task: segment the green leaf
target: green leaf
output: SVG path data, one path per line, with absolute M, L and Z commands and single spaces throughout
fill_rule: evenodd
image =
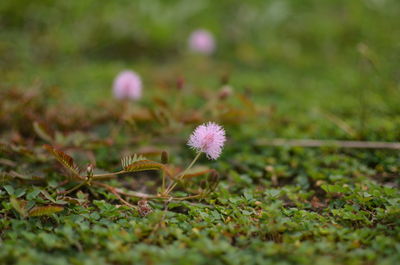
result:
M 54 203 L 56 203 L 55 199 L 51 197 L 51 195 L 45 190 L 40 190 L 40 191 L 44 196 L 44 197 Z
M 10 185 L 4 185 L 4 189 L 6 190 L 9 195 L 13 195 L 14 193 L 14 188 Z
M 22 197 L 24 194 L 25 196 L 26 190 L 23 188 L 19 188 L 15 190 L 14 195 L 18 198 Z

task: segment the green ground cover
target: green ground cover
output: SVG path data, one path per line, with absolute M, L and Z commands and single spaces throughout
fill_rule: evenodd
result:
M 312 264 L 398 264 L 400 257 L 400 206 L 399 151 L 384 149 L 358 149 L 329 146 L 314 148 L 269 145 L 266 140 L 278 138 L 300 139 L 380 141 L 397 142 L 400 138 L 400 2 L 394 0 L 282 1 L 161 1 L 157 0 L 135 1 L 4 1 L 0 5 L 0 264 Z M 136 208 L 139 198 L 118 194 L 112 187 L 124 192 L 133 191 L 149 194 L 160 192 L 161 178 L 159 171 L 128 172 L 116 178 L 84 186 L 66 195 L 61 194 L 83 181 L 73 178 L 57 159 L 72 157 L 85 176 L 88 163 L 95 164 L 94 174 L 121 170 L 121 157 L 138 153 L 179 173 L 196 154 L 185 144 L 193 129 L 206 121 L 214 121 L 224 126 L 228 138 L 221 157 L 214 161 L 201 157 L 192 177 L 179 184 L 171 194 L 176 198 L 200 193 L 201 197 L 182 200 L 148 199 L 152 213 L 143 217 Z M 143 78 L 143 98 L 136 102 L 122 103 L 112 98 L 111 88 L 114 77 L 123 69 L 134 69 Z M 211 57 L 193 54 L 187 50 L 187 37 L 195 28 L 206 28 L 215 34 L 217 49 Z M 219 95 L 229 85 L 234 93 L 223 100 Z M 167 151 L 169 159 L 162 158 L 162 151 Z M 178 80 L 184 80 L 182 88 L 176 86 Z

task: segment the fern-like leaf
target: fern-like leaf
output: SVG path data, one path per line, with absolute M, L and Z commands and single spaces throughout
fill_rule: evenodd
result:
M 121 160 L 122 167 L 125 171 L 127 169 L 125 168 L 132 164 L 136 162 L 143 161 L 147 159 L 144 156 L 135 154 L 131 156 L 129 156 L 123 157 Z
M 53 147 L 49 145 L 44 145 L 44 148 L 48 150 L 66 169 L 68 169 L 71 174 L 76 177 L 80 177 L 80 171 L 79 167 L 75 164 L 73 158 L 61 151 L 56 149 Z
M 51 205 L 47 205 L 49 206 L 37 206 L 31 209 L 28 214 L 30 217 L 35 216 L 51 215 L 51 214 L 59 212 L 63 210 L 64 208 L 61 206 Z
M 163 164 L 149 160 L 144 157 L 141 155 L 133 154 L 135 155 L 125 157 L 121 159 L 121 163 L 124 171 L 127 172 L 136 172 L 150 170 L 163 170 L 165 166 Z
M 136 162 L 135 162 L 129 165 L 125 168 L 123 169 L 127 172 L 135 172 L 151 170 L 163 170 L 165 166 L 163 164 L 149 160 L 144 160 Z

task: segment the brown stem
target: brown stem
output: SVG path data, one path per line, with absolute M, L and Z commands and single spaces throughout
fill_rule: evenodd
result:
M 396 150 L 400 149 L 400 142 L 388 142 L 366 141 L 352 141 L 330 140 L 324 140 L 302 139 L 282 139 L 276 138 L 278 139 L 262 139 L 257 141 L 256 144 L 260 146 L 287 146 L 294 147 L 292 146 L 309 147 L 327 147 L 331 146 L 332 147 L 345 148 L 368 149 L 396 149 Z
M 109 191 L 111 192 L 124 204 L 135 209 L 138 209 L 138 207 L 134 205 L 131 204 L 122 198 L 118 193 L 118 192 L 112 189 L 112 190 Z
M 198 198 L 202 196 L 202 194 L 199 194 L 182 197 L 175 197 L 158 195 L 148 194 L 131 191 L 129 192 L 125 192 L 119 189 L 117 189 L 111 186 L 101 182 L 93 181 L 92 184 L 96 186 L 102 187 L 112 192 L 115 192 L 121 195 L 127 196 L 128 197 L 132 197 L 142 199 L 150 199 L 169 200 L 173 200 L 178 201 L 190 199 Z

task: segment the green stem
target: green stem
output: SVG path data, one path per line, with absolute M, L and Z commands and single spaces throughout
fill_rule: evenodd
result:
M 193 166 L 197 161 L 202 153 L 203 152 L 198 152 L 197 154 L 191 163 L 182 173 L 177 175 L 176 178 L 182 178 Z
M 92 179 L 93 179 L 93 175 L 88 173 L 88 175 L 85 180 L 69 190 L 66 191 L 61 194 L 66 195 L 76 190 L 85 185 L 89 185 L 90 187 L 91 183 Z
M 108 179 L 110 177 L 125 173 L 127 173 L 123 170 L 120 171 L 112 173 L 97 174 L 93 175 L 92 179 L 98 180 L 101 179 Z
M 190 164 L 184 171 L 180 173 L 176 176 L 175 175 L 175 180 L 167 189 L 165 193 L 167 195 L 175 188 L 178 183 L 178 181 L 182 180 L 182 179 L 185 175 L 193 166 L 199 158 L 202 153 L 203 152 L 198 152 L 197 154 Z
M 101 187 L 106 189 L 115 194 L 123 195 L 124 196 L 142 199 L 148 199 L 169 200 L 174 200 L 178 201 L 197 198 L 204 196 L 202 194 L 198 194 L 181 197 L 172 197 L 164 195 L 165 196 L 161 195 L 157 194 L 158 195 L 140 193 L 140 192 L 129 191 L 125 192 L 119 189 L 117 189 L 104 183 L 95 181 L 94 183 L 93 181 L 93 185 Z
M 61 193 L 62 195 L 66 195 L 74 191 L 87 184 L 88 182 L 88 180 L 85 180 L 69 190 L 66 191 Z

